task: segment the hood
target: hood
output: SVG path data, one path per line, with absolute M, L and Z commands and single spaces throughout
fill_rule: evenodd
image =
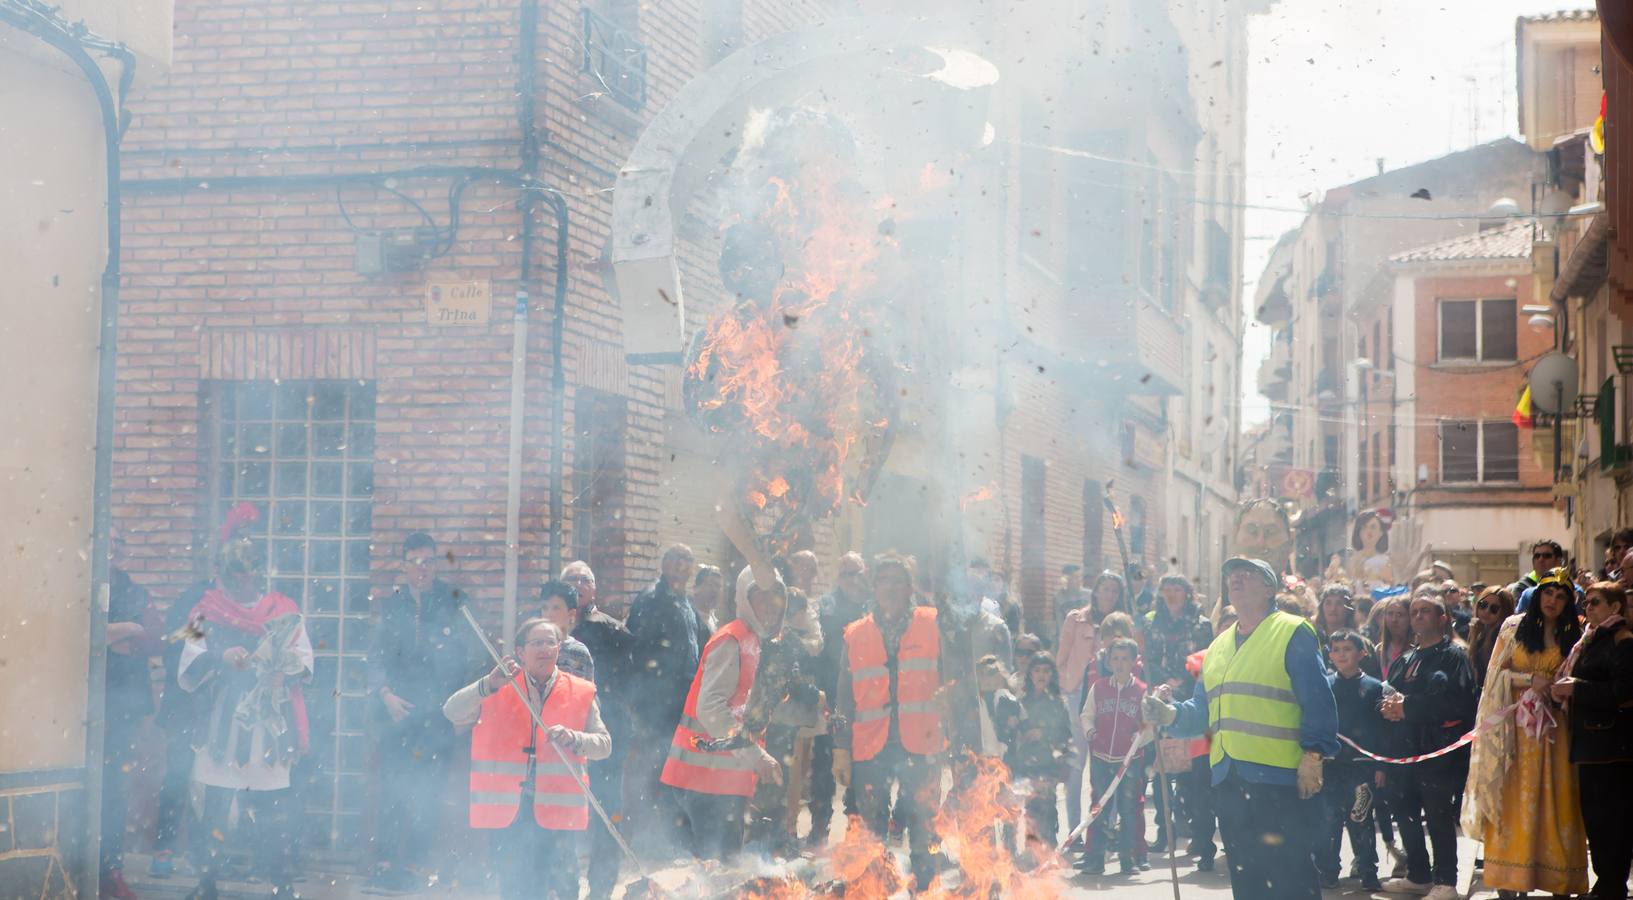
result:
M 738 576 L 735 591 L 735 607 L 738 618 L 744 621 L 757 636 L 763 639 L 774 637 L 782 628 L 781 619 L 773 623 L 761 623 L 748 600 L 749 590 L 755 583 L 752 567 L 745 567 Z M 780 573 L 776 576 L 778 583 L 783 583 Z

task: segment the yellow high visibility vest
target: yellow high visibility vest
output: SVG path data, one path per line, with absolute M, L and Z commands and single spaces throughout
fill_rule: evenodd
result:
M 1302 713 L 1294 694 L 1285 661 L 1288 644 L 1300 628 L 1315 632 L 1306 620 L 1281 611 L 1272 611 L 1238 648 L 1235 627 L 1217 636 L 1208 649 L 1202 671 L 1202 681 L 1207 697 L 1212 744 L 1209 763 L 1216 766 L 1226 755 L 1240 761 L 1291 769 L 1297 768 L 1302 751 L 1299 742 Z

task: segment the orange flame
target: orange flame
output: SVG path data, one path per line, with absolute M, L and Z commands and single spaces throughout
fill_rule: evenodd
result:
M 1061 896 L 1058 878 L 1052 877 L 1062 864 L 1051 848 L 1031 841 L 1029 849 L 1039 854 L 1036 867 L 1023 871 L 1009 841 L 998 842 L 994 825 L 1001 822 L 1012 829 L 1021 819 L 1024 797 L 1013 789 L 1009 771 L 999 759 L 988 757 L 968 757 L 966 763 L 976 768 L 967 785 L 951 794 L 934 822 L 944 848 L 954 849 L 960 875 L 957 887 L 944 887 L 940 880 L 918 896 L 935 899 L 1000 897 L 1027 900 L 1052 900 Z
M 996 495 L 996 483 L 989 483 L 964 494 L 959 501 L 959 507 L 961 512 L 965 510 L 972 504 L 992 500 Z
M 865 196 L 820 166 L 803 168 L 796 183 L 771 177 L 774 197 L 761 217 L 783 246 L 785 274 L 766 310 L 743 305 L 710 321 L 687 374 L 694 379 L 712 379 L 712 397 L 697 402 L 698 411 L 719 411 L 728 418 L 709 427 L 722 432 L 739 420 L 750 440 L 740 495 L 757 510 L 803 511 L 810 515 L 829 515 L 860 488 L 846 469 L 865 432 L 881 433 L 889 423 L 871 410 L 863 339 L 872 316 L 861 295 L 875 283 L 873 267 L 879 251 L 870 229 L 858 226 L 870 219 Z

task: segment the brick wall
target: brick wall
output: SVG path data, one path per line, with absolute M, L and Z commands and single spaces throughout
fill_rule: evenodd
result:
M 1428 464 L 1431 486 L 1441 481 L 1439 435 L 1436 422 L 1443 419 L 1507 421 L 1511 416 L 1532 360 L 1552 348 L 1552 331 L 1531 328 L 1518 308 L 1532 302 L 1532 280 L 1524 263 L 1510 274 L 1474 275 L 1425 273 L 1414 281 L 1414 345 L 1416 409 L 1414 452 L 1418 464 Z M 1518 364 L 1483 367 L 1438 364 L 1438 302 L 1443 299 L 1516 298 Z M 1420 490 L 1414 502 L 1426 506 L 1441 504 L 1550 505 L 1551 471 L 1538 466 L 1531 449 L 1532 430 L 1521 428 L 1519 460 L 1520 486 L 1514 490 L 1487 487 Z
M 210 378 L 352 378 L 374 380 L 378 390 L 374 520 L 376 582 L 390 584 L 400 538 L 421 528 L 445 538 L 461 579 L 483 602 L 497 599 L 503 562 L 512 304 L 520 265 L 518 190 L 492 180 L 473 183 L 461 196 L 458 239 L 420 272 L 366 278 L 353 273 L 353 229 L 408 228 L 426 221 L 409 200 L 446 225 L 450 179 L 402 176 L 386 191 L 373 186 L 230 185 L 222 178 L 323 175 L 442 166 L 516 167 L 517 4 L 455 0 L 430 8 L 403 0 L 345 4 L 230 0 L 177 4 L 175 66 L 170 76 L 137 92 L 126 148 L 126 225 L 114 511 L 129 538 L 132 572 L 161 595 L 175 595 L 194 575 L 198 550 L 212 522 L 200 429 L 200 390 Z M 665 371 L 622 367 L 617 307 L 601 289 L 599 265 L 612 213 L 607 189 L 640 128 L 703 65 L 701 11 L 689 2 L 642 8 L 637 36 L 649 46 L 650 98 L 639 114 L 623 111 L 581 84 L 578 4 L 541 4 L 538 126 L 543 130 L 545 182 L 562 191 L 572 214 L 565 357 L 570 392 L 582 383 L 629 400 L 627 578 L 603 591 L 633 590 L 652 575 L 659 541 L 682 537 L 654 503 L 668 458 L 664 451 Z M 529 356 L 522 522 L 523 585 L 536 583 L 547 563 L 550 421 L 550 307 L 554 230 L 548 213 L 538 215 Z M 425 282 L 491 279 L 493 304 L 488 328 L 443 330 L 425 325 L 422 300 Z M 752 40 L 818 17 L 826 3 L 769 1 L 741 3 L 745 34 Z M 711 263 L 690 247 L 684 256 L 698 320 L 705 314 Z M 345 341 L 344 364 L 289 349 L 331 339 Z M 218 179 L 217 185 L 183 191 L 141 186 L 153 179 Z M 565 435 L 575 433 L 569 396 Z M 573 441 L 566 451 L 570 486 Z

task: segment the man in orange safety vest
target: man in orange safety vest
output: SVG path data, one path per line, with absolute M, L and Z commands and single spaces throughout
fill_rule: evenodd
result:
M 935 607 L 912 605 L 912 575 L 906 560 L 890 554 L 876 560 L 872 568 L 876 611 L 847 626 L 836 701 L 837 724 L 832 726 L 834 745 L 833 774 L 837 784 L 849 785 L 854 773 L 858 803 L 864 824 L 882 839 L 886 834 L 892 783 L 899 789 L 895 809 L 909 833 L 910 863 L 919 890 L 927 888 L 937 869 L 931 848 L 936 842 L 931 830 L 939 801 L 942 754 L 947 746 L 943 723 L 941 636 Z
M 585 760 L 604 759 L 611 753 L 611 739 L 602 721 L 593 683 L 556 668 L 563 635 L 557 626 L 540 617 L 524 622 L 517 630 L 518 654 L 506 658 L 487 675 L 449 697 L 442 712 L 459 729 L 471 727 L 470 827 L 492 831 L 500 892 L 502 898 L 579 898 L 577 846 L 590 816 L 583 777 Z M 536 711 L 545 728 L 540 730 L 527 709 Z M 510 684 L 518 685 L 526 697 L 526 705 Z

